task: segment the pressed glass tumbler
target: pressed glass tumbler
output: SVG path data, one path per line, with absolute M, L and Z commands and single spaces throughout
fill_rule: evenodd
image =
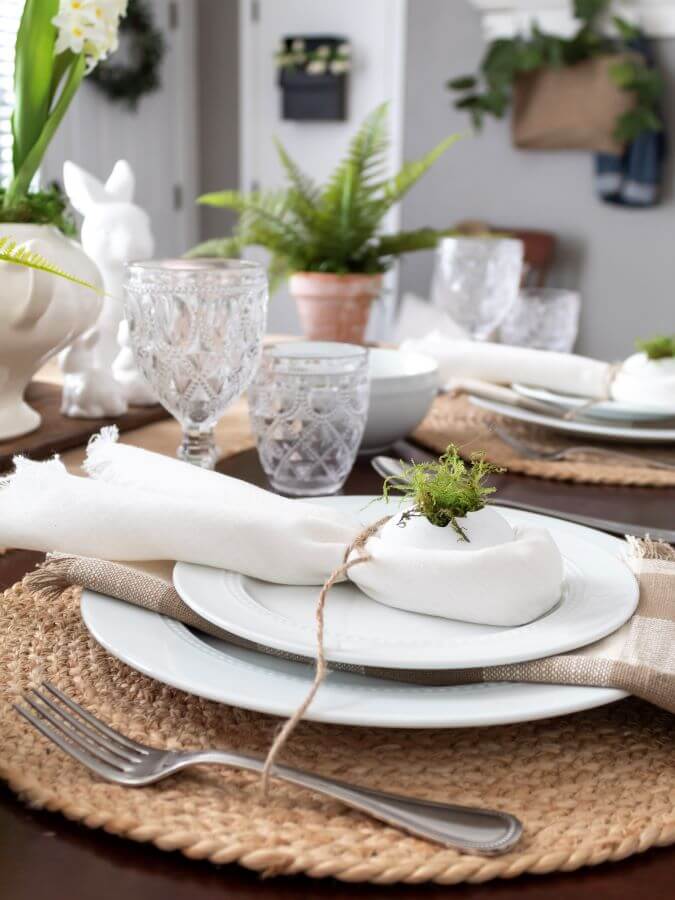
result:
M 262 467 L 275 490 L 288 495 L 309 496 L 336 493 L 342 486 L 353 465 L 364 430 L 368 411 L 369 391 L 368 353 L 366 349 L 355 345 L 327 342 L 289 342 L 265 348 L 259 371 L 249 390 L 250 413 Z
M 500 339 L 503 343 L 531 348 L 561 352 L 571 352 L 577 338 L 581 300 L 578 292 L 570 290 L 542 287 L 534 287 L 521 290 L 519 297 L 502 324 L 500 330 Z
M 213 468 L 218 457 L 213 431 L 216 423 L 230 403 L 241 395 L 249 384 L 259 364 L 266 314 L 268 291 L 266 273 L 259 264 L 240 260 L 192 259 L 169 259 L 128 264 L 125 288 L 125 308 L 131 343 L 139 368 L 164 406 L 181 423 L 184 437 L 177 454 L 179 458 L 205 468 Z
M 432 285 L 432 302 L 447 314 L 476 340 L 490 340 L 517 299 L 523 268 L 523 243 L 519 240 L 509 238 L 465 236 L 443 238 L 438 245 Z

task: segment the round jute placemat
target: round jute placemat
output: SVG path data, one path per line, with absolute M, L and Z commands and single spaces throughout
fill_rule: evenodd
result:
M 361 784 L 441 800 L 499 808 L 513 812 L 525 822 L 524 838 L 514 853 L 492 859 L 460 854 L 402 834 L 332 801 L 281 783 L 273 783 L 268 801 L 262 799 L 258 776 L 220 767 L 199 767 L 143 789 L 120 788 L 97 779 L 26 725 L 10 706 L 28 686 L 49 679 L 123 733 L 161 748 L 228 747 L 265 754 L 280 722 L 271 717 L 202 700 L 155 682 L 111 657 L 90 638 L 79 616 L 78 590 L 69 589 L 53 602 L 40 601 L 19 584 L 5 593 L 0 606 L 0 774 L 23 799 L 95 828 L 216 863 L 234 862 L 270 874 L 297 874 L 381 883 L 479 882 L 526 873 L 545 873 L 622 859 L 651 847 L 675 842 L 675 771 L 672 753 L 673 717 L 634 699 L 582 714 L 513 726 L 476 729 L 406 731 L 342 727 L 302 722 L 284 752 L 296 765 Z
M 510 472 L 563 481 L 633 486 L 675 487 L 675 472 L 603 457 L 592 453 L 575 453 L 573 458 L 563 461 L 528 459 L 514 450 L 495 433 L 495 426 L 502 429 L 527 446 L 543 451 L 559 450 L 580 445 L 590 445 L 623 451 L 637 457 L 656 459 L 675 465 L 675 449 L 668 445 L 622 444 L 603 444 L 590 440 L 584 435 L 566 435 L 538 426 L 510 419 L 471 404 L 466 396 L 454 397 L 443 395 L 435 400 L 426 418 L 413 434 L 413 438 L 422 445 L 440 454 L 451 442 L 468 449 L 484 450 L 489 461 L 507 468 Z

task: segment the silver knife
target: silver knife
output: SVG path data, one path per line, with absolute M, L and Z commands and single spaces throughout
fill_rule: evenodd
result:
M 540 506 L 506 498 L 498 498 L 490 501 L 491 505 L 507 507 L 561 519 L 621 536 L 630 535 L 643 538 L 648 537 L 654 540 L 662 540 L 668 543 L 675 543 L 675 530 L 647 527 L 640 525 L 578 514 L 557 510 L 551 510 Z M 377 473 L 383 477 L 395 477 L 402 472 L 403 466 L 401 462 L 391 457 L 377 456 L 370 461 L 372 466 Z

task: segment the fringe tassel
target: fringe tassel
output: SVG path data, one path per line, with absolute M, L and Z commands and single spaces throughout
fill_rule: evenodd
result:
M 75 583 L 72 578 L 72 566 L 77 557 L 62 555 L 54 555 L 47 558 L 46 562 L 25 576 L 23 580 L 24 586 L 39 599 L 48 602 L 56 600 L 64 591 Z
M 117 426 L 108 426 L 101 429 L 99 433 L 92 436 L 87 444 L 86 458 L 82 466 L 89 477 L 96 478 L 100 478 L 105 479 L 106 470 L 109 466 L 109 460 L 106 454 L 107 449 L 118 441 L 119 433 Z
M 631 556 L 636 559 L 655 560 L 659 560 L 675 562 L 675 548 L 669 544 L 662 540 L 653 540 L 648 537 L 644 539 L 640 539 L 632 536 L 626 536 Z

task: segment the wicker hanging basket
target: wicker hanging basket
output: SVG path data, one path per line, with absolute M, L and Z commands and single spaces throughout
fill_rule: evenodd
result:
M 514 88 L 512 127 L 513 145 L 522 149 L 545 149 L 550 150 L 575 149 L 620 154 L 624 147 L 614 136 L 617 118 L 634 107 L 636 99 L 632 93 L 619 88 L 612 80 L 609 69 L 617 63 L 633 58 L 633 54 L 601 56 L 567 67 L 540 69 L 518 78 Z

